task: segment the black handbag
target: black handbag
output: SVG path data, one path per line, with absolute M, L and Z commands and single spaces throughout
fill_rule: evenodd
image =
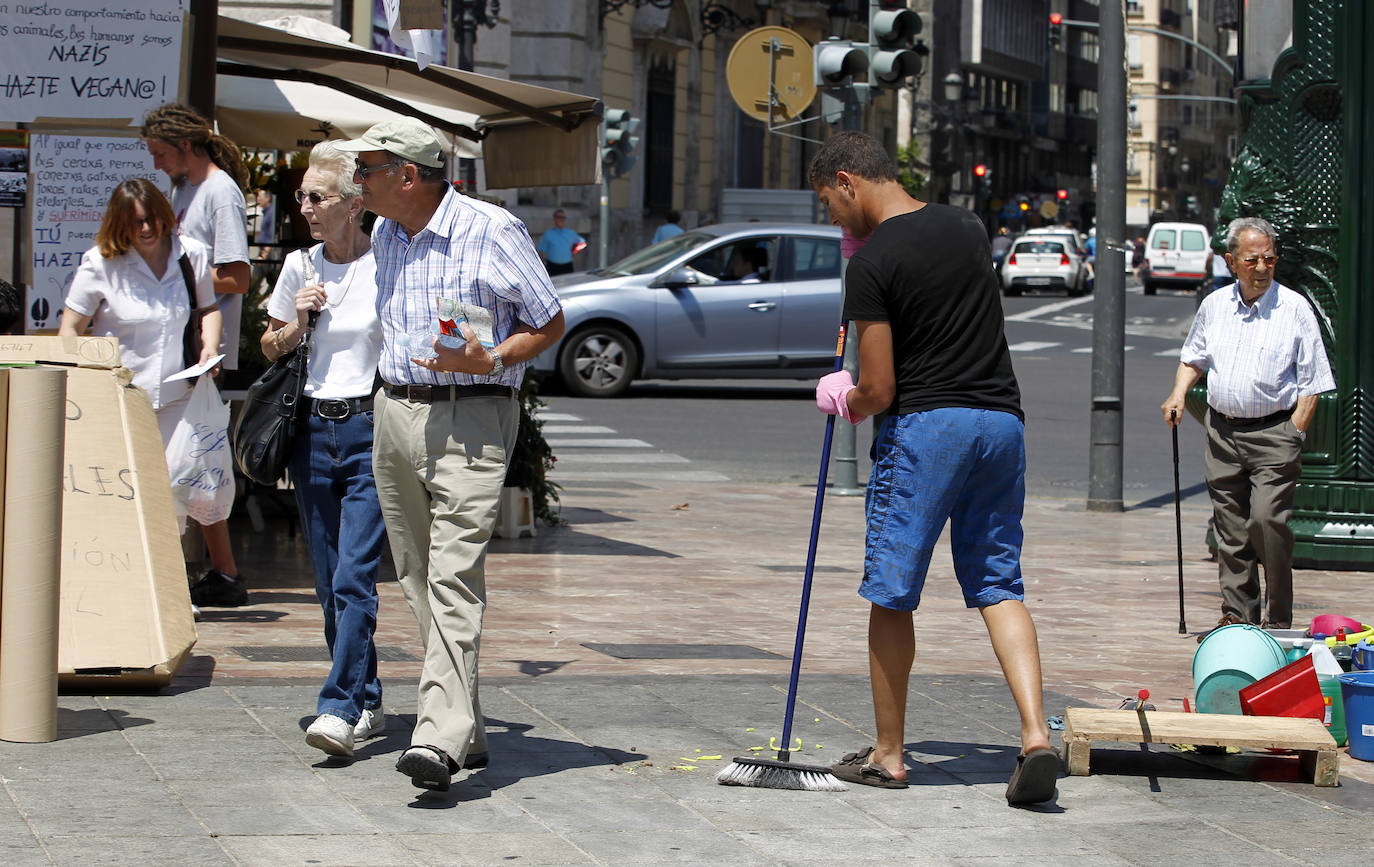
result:
M 238 469 L 249 479 L 262 485 L 275 485 L 283 476 L 289 462 L 298 425 L 304 414 L 303 392 L 308 375 L 311 336 L 319 315 L 319 311 L 310 311 L 306 331 L 297 347 L 277 359 L 250 387 L 234 427 L 232 449 Z M 314 282 L 313 268 L 307 251 L 302 251 L 307 283 Z

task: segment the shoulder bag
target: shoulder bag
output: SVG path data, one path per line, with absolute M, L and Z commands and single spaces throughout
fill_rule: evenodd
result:
M 183 359 L 185 367 L 193 367 L 199 363 L 203 346 L 202 335 L 202 320 L 205 314 L 210 308 L 199 309 L 195 289 L 195 280 L 192 267 L 187 254 L 183 253 L 177 260 L 188 292 L 190 313 L 183 335 Z
M 310 311 L 306 331 L 297 347 L 277 359 L 250 387 L 234 428 L 233 452 L 237 466 L 246 477 L 259 484 L 274 485 L 284 474 L 291 455 L 298 424 L 302 420 L 304 404 L 303 393 L 308 374 L 311 335 L 319 315 L 319 311 Z M 305 286 L 317 281 L 309 250 L 302 250 Z

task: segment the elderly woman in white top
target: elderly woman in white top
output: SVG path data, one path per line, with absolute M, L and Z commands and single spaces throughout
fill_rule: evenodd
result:
M 360 225 L 363 213 L 360 184 L 355 183 L 353 155 L 339 151 L 331 141 L 315 146 L 296 199 L 313 237 L 323 243 L 287 256 L 268 307 L 269 325 L 260 342 L 267 359 L 274 360 L 300 344 L 312 312 L 320 314 L 311 341 L 305 405 L 289 468 L 315 573 L 317 596 L 324 610 L 325 634 L 333 665 L 317 701 L 317 717 L 307 729 L 306 742 L 330 755 L 352 756 L 354 742 L 380 734 L 385 728 L 374 636 L 378 603 L 376 581 L 385 530 L 372 471 L 373 393 L 382 337 L 376 310 L 376 276 L 369 236 Z
M 90 327 L 93 334 L 115 336 L 120 344 L 122 364 L 134 372 L 133 382 L 148 394 L 156 414 L 165 447 L 183 413 L 192 385 L 185 380 L 164 383 L 164 378 L 185 368 L 183 337 L 191 312 L 190 294 L 193 288 L 197 309 L 210 308 L 201 318 L 202 363 L 219 353 L 222 320 L 213 289 L 209 248 L 198 242 L 175 235 L 176 218 L 168 201 L 153 183 L 141 177 L 122 181 L 112 193 L 93 248 L 85 252 L 67 294 L 59 335 L 76 337 Z M 183 257 L 189 267 L 190 284 L 181 263 Z

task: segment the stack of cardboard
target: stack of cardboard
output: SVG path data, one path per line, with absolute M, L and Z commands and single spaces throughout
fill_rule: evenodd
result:
M 0 339 L 0 364 L 36 364 L 68 368 L 61 543 L 61 595 L 58 666 L 61 686 L 78 689 L 144 689 L 166 685 L 187 657 L 196 637 L 165 456 L 156 418 L 146 394 L 131 384 L 132 373 L 120 365 L 118 343 L 110 337 L 7 336 Z

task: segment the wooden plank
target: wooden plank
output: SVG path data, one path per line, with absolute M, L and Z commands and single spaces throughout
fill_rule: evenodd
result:
M 1335 742 L 1320 721 L 1306 718 L 1260 717 L 1213 714 L 1194 714 L 1165 711 L 1143 711 L 1139 712 L 1085 708 L 1069 708 L 1066 712 L 1066 730 L 1090 741 L 1115 741 L 1133 743 L 1182 743 L 1198 745 L 1235 746 L 1252 749 L 1335 750 Z

